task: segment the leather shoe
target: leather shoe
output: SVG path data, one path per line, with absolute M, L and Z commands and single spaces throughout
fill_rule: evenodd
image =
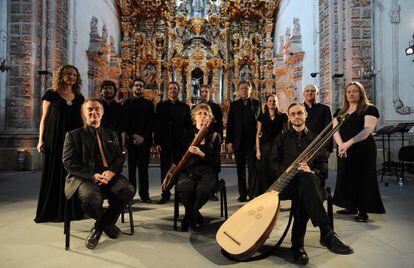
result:
M 326 235 L 320 239 L 320 244 L 323 246 L 327 247 L 333 253 L 345 255 L 354 253 L 353 249 L 349 246 L 344 244 L 338 237 L 337 234 L 331 231 Z
M 357 214 L 357 210 L 355 209 L 341 209 L 343 210 L 339 210 L 335 213 L 343 215 L 348 215 Z
M 150 197 L 145 197 L 147 198 L 141 198 L 141 200 L 142 202 L 150 204 L 154 202 L 153 201 Z
M 168 199 L 163 197 L 156 203 L 159 204 L 164 204 L 168 202 L 170 200 Z
M 200 226 L 202 226 L 204 223 L 204 218 L 198 210 L 195 213 L 195 223 Z
M 306 252 L 303 247 L 297 247 L 299 248 L 292 247 L 294 260 L 297 263 L 301 265 L 305 265 L 309 262 L 309 258 Z
M 213 194 L 209 195 L 209 200 L 212 201 L 219 201 L 218 197 L 217 197 L 216 193 L 211 193 Z
M 105 227 L 103 231 L 109 238 L 113 239 L 117 239 L 121 234 L 121 230 L 115 225 L 111 226 L 109 226 Z
M 360 213 L 355 217 L 353 218 L 358 222 L 367 222 L 368 220 L 368 215 L 365 213 Z
M 89 234 L 86 238 L 85 243 L 85 247 L 92 250 L 95 249 L 98 243 L 101 236 L 102 232 L 101 230 L 98 230 L 94 228 L 92 228 L 90 233 Z
M 189 218 L 185 216 L 182 221 L 181 224 L 181 232 L 187 232 L 189 228 L 190 223 L 190 219 Z
M 240 202 L 246 202 L 247 201 L 247 197 L 245 196 L 241 196 L 237 198 L 237 201 Z

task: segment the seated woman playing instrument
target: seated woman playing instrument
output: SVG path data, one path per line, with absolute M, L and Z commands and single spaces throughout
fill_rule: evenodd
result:
M 199 211 L 204 204 L 208 201 L 208 196 L 213 190 L 217 182 L 217 177 L 220 170 L 220 135 L 215 132 L 209 132 L 198 146 L 191 146 L 187 149 L 192 155 L 183 168 L 177 179 L 176 190 L 185 207 L 185 215 L 181 227 L 181 231 L 188 231 L 189 226 L 193 229 L 203 224 L 203 218 Z M 211 109 L 207 104 L 200 104 L 193 108 L 191 112 L 193 123 L 195 126 L 194 131 L 189 138 L 189 144 L 194 137 L 213 117 Z

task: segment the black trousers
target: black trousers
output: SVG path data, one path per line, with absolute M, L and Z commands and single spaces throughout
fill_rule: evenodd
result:
M 239 148 L 235 148 L 234 154 L 235 152 L 235 157 L 237 170 L 238 184 L 238 189 L 240 197 L 246 197 L 249 193 L 248 185 L 251 185 L 251 182 L 254 176 L 255 168 L 255 153 L 254 146 L 247 146 L 245 141 L 241 141 Z M 246 185 L 246 161 L 247 163 L 248 176 Z
M 161 185 L 166 175 L 172 164 L 172 163 L 177 164 L 178 164 L 181 159 L 180 156 L 179 146 L 165 145 L 161 145 L 160 161 L 161 171 Z M 170 191 L 163 191 L 162 194 L 162 198 L 165 199 L 170 199 L 171 194 Z
M 150 156 L 150 146 L 145 143 L 140 145 L 130 145 L 128 148 L 128 174 L 130 183 L 135 187 L 135 192 L 137 189 L 136 171 L 138 167 L 138 175 L 139 181 L 138 188 L 138 192 L 141 199 L 145 199 L 149 198 L 149 183 L 148 168 Z
M 132 199 L 135 191 L 133 187 L 123 175 L 117 175 L 106 185 L 99 185 L 91 181 L 86 181 L 80 185 L 77 191 L 77 194 L 84 212 L 96 220 L 95 228 L 102 231 L 105 227 L 114 225 L 123 209 Z M 106 198 L 108 199 L 109 206 L 105 211 L 102 206 L 103 202 Z
M 187 216 L 193 215 L 194 212 L 200 209 L 207 203 L 209 195 L 213 190 L 217 182 L 217 174 L 210 170 L 206 170 L 202 168 L 198 168 L 200 169 L 190 172 L 184 172 L 179 174 L 176 186 L 176 190 L 179 195 L 181 200 L 185 207 Z
M 281 193 L 281 199 L 292 199 L 292 208 L 294 215 L 294 220 L 291 239 L 293 247 L 303 247 L 307 224 L 310 218 L 312 223 L 315 227 L 329 224 L 329 219 L 325 210 L 321 193 L 321 185 L 319 180 L 313 173 L 299 172 L 294 178 L 286 190 Z

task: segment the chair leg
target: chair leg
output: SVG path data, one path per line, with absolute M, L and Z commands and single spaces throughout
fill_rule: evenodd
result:
M 228 217 L 227 199 L 226 188 L 224 184 L 222 192 L 223 196 L 224 210 L 224 214 L 226 221 Z
M 329 221 L 330 221 L 330 226 L 332 230 L 333 231 L 334 231 L 334 227 L 333 212 L 333 204 L 332 189 L 329 187 L 327 187 L 328 196 L 327 203 L 328 209 L 327 209 Z
M 223 217 L 224 215 L 224 204 L 223 191 L 224 190 L 220 189 L 220 216 Z
M 127 206 L 128 206 L 128 211 L 129 215 L 130 225 L 131 236 L 133 235 L 135 231 L 134 228 L 133 216 L 132 211 L 132 204 L 130 201 Z M 122 214 L 123 216 L 123 211 Z
M 121 214 L 121 223 L 125 223 L 124 213 L 124 209 L 126 208 L 122 209 Z
M 177 225 L 177 223 L 179 215 L 179 204 L 178 195 L 175 191 L 174 198 L 174 214 L 173 218 L 174 224 L 174 231 L 177 231 L 178 230 Z
M 64 225 L 65 243 L 65 250 L 70 250 L 70 226 L 69 209 L 69 200 L 66 199 L 65 202 L 64 220 Z

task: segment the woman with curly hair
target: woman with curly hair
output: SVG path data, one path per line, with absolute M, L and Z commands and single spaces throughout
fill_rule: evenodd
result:
M 81 80 L 79 72 L 77 68 L 71 65 L 64 65 L 59 70 L 54 78 L 52 89 L 48 90 L 42 98 L 42 114 L 39 129 L 39 139 L 37 149 L 39 152 L 44 154 L 42 166 L 42 177 L 35 222 L 60 222 L 64 220 L 64 207 L 65 201 L 64 188 L 66 173 L 62 164 L 62 159 L 63 145 L 66 133 L 72 130 L 82 127 L 83 123 L 81 112 L 81 107 L 84 101 L 84 97 L 80 93 Z M 79 217 L 74 213 L 71 214 L 75 218 Z M 71 206 L 73 209 L 77 206 Z

